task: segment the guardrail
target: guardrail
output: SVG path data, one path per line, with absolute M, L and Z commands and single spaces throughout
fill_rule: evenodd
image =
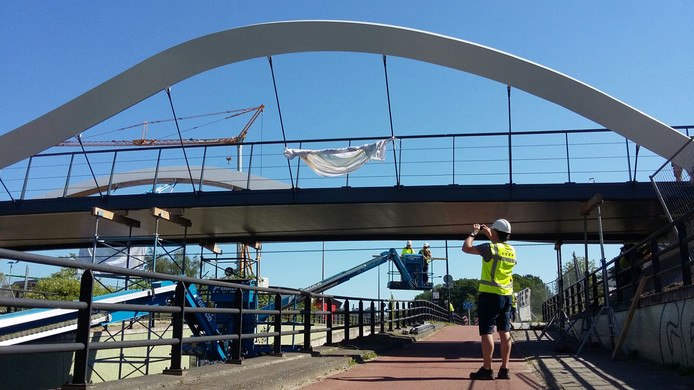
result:
M 39 154 L 5 169 L 1 173 L 0 201 L 52 197 L 59 198 L 86 191 L 86 195 L 106 196 L 115 193 L 136 193 L 161 191 L 160 185 L 180 183 L 174 191 L 202 191 L 219 184 L 212 181 L 213 171 L 238 171 L 246 173 L 227 180 L 227 187 L 256 189 L 269 180 L 292 188 L 361 187 L 391 185 L 446 185 L 530 183 L 603 182 L 637 181 L 638 172 L 652 172 L 665 160 L 646 150 L 642 150 L 626 139 L 606 129 L 585 129 L 512 132 L 471 133 L 400 136 L 387 146 L 394 149 L 393 161 L 373 161 L 351 174 L 336 178 L 325 178 L 307 172 L 307 167 L 298 159 L 289 162 L 284 156 L 285 141 L 252 142 L 240 144 L 189 145 L 185 147 L 187 160 L 179 147 L 137 147 Z M 289 148 L 321 149 L 353 146 L 391 137 L 370 137 L 286 141 Z M 164 173 L 178 177 L 178 182 L 164 177 Z M 149 175 L 146 179 L 138 178 L 137 173 Z M 128 189 L 125 184 L 130 178 L 132 187 Z M 678 127 L 688 132 L 690 127 Z
M 608 298 L 611 306 L 621 309 L 626 309 L 632 300 L 641 277 L 649 278 L 640 298 L 642 305 L 649 295 L 654 297 L 657 303 L 657 295 L 665 291 L 674 291 L 693 285 L 692 270 L 694 266 L 694 260 L 691 254 L 694 253 L 694 209 L 668 224 L 660 228 L 641 241 L 622 251 L 619 256 L 605 262 L 605 273 L 602 266 L 589 272 L 585 276 L 545 302 L 542 307 L 543 316 L 547 320 L 553 317 L 557 310 L 564 309 L 569 316 L 577 315 L 588 310 L 591 315 L 595 315 Z M 684 298 L 694 297 L 694 290 L 684 288 L 681 294 Z M 602 275 L 607 275 L 605 281 Z M 604 289 L 604 283 L 609 287 Z M 591 298 L 586 301 L 586 295 Z M 604 295 L 608 290 L 608 297 Z
M 350 337 L 350 330 L 358 329 L 358 337 L 364 337 L 367 326 L 371 334 L 388 331 L 428 321 L 449 321 L 449 314 L 447 310 L 426 301 L 389 301 L 373 299 L 312 294 L 306 291 L 274 288 L 266 288 L 226 282 L 114 267 L 100 264 L 83 263 L 64 259 L 0 249 L 0 257 L 54 266 L 85 269 L 82 276 L 79 302 L 58 301 L 12 298 L 0 298 L 0 306 L 32 308 L 58 308 L 78 311 L 74 342 L 0 346 L 0 355 L 27 354 L 57 352 L 75 352 L 74 369 L 71 386 L 87 384 L 90 359 L 90 351 L 139 347 L 171 346 L 170 365 L 164 373 L 180 375 L 182 370 L 183 344 L 210 342 L 230 342 L 229 363 L 242 361 L 242 340 L 273 338 L 273 353 L 278 354 L 282 353 L 282 335 L 303 335 L 302 349 L 308 351 L 312 348 L 312 333 L 326 333 L 326 343 L 332 344 L 338 331 L 344 331 L 343 340 L 348 341 Z M 92 313 L 99 310 L 112 311 L 126 310 L 147 313 L 166 313 L 171 316 L 172 337 L 144 340 L 136 340 L 97 342 L 90 341 L 90 322 Z M 176 289 L 170 305 L 162 306 L 116 303 L 103 303 L 93 300 L 94 272 L 142 278 L 146 280 L 162 280 L 176 282 Z M 185 315 L 192 313 L 213 314 L 227 314 L 233 316 L 233 333 L 192 337 L 184 337 Z M 185 302 L 187 284 L 210 287 L 218 286 L 233 290 L 235 304 L 230 308 L 188 307 Z M 274 299 L 276 310 L 249 309 L 244 307 L 243 294 L 247 291 L 268 295 Z M 264 315 L 272 318 L 272 331 L 257 333 L 246 333 L 242 324 L 247 315 Z M 282 295 L 295 295 L 300 306 L 293 310 L 282 309 Z M 324 300 L 330 310 L 313 310 L 311 302 L 316 299 Z M 297 316 L 299 329 L 294 331 L 295 323 L 289 330 L 285 320 L 288 316 Z M 333 310 L 332 299 L 344 299 L 343 310 Z M 350 303 L 357 303 L 358 310 L 350 310 Z M 335 320 L 342 316 L 342 321 Z

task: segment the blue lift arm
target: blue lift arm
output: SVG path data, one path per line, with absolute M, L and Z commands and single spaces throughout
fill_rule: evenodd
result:
M 407 271 L 393 248 L 388 251 L 384 251 L 378 256 L 348 270 L 341 272 L 305 288 L 304 290 L 313 293 L 321 293 L 333 287 L 345 282 L 354 277 L 360 274 L 370 270 L 383 264 L 390 260 L 393 260 L 401 273 Z M 400 265 L 397 265 L 399 261 Z

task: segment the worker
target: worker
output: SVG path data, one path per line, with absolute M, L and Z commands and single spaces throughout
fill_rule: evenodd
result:
M 511 322 L 515 322 L 516 320 L 517 297 L 517 293 L 513 293 L 512 299 L 511 310 L 510 316 Z
M 454 308 L 451 302 L 449 302 L 449 310 L 452 314 L 454 312 Z
M 419 252 L 420 255 L 423 255 L 422 269 L 423 273 L 423 277 L 422 279 L 423 283 L 428 283 L 428 265 L 431 260 L 432 254 L 431 256 L 430 245 L 429 243 L 425 243 L 423 247 Z
M 482 347 L 483 365 L 477 372 L 470 373 L 470 379 L 491 380 L 495 378 L 491 365 L 494 348 L 493 332 L 495 324 L 500 338 L 501 366 L 496 377 L 500 379 L 510 379 L 508 367 L 512 343 L 510 333 L 510 315 L 513 291 L 513 269 L 516 263 L 516 253 L 514 248 L 507 243 L 511 232 L 511 225 L 506 219 L 497 219 L 490 228 L 483 224 L 473 224 L 473 230 L 465 240 L 462 249 L 464 253 L 481 255 L 483 260 L 481 276 L 479 284 L 478 319 L 478 324 Z M 473 246 L 473 242 L 478 232 L 483 232 L 492 242 Z
M 414 254 L 414 250 L 412 248 L 412 241 L 410 240 L 408 240 L 405 249 L 404 247 L 401 254 L 401 258 L 402 257 L 407 254 Z

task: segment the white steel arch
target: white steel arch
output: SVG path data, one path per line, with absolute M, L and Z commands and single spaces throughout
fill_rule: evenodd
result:
M 413 29 L 370 23 L 339 21 L 287 21 L 247 26 L 220 32 L 194 39 L 166 50 L 140 63 L 50 112 L 0 137 L 0 169 L 34 155 L 99 123 L 158 92 L 189 77 L 224 65 L 255 58 L 296 52 L 337 51 L 373 53 L 407 58 L 440 65 L 478 75 L 519 89 L 562 106 L 623 136 L 665 158 L 669 158 L 689 139 L 665 124 L 610 96 L 586 84 L 551 69 L 501 51 L 458 39 Z

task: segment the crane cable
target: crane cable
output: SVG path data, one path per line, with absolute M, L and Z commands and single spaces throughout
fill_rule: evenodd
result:
M 383 62 L 385 78 L 385 83 L 387 95 L 388 108 L 389 118 L 390 124 L 391 136 L 393 140 L 393 150 L 395 170 L 396 182 L 399 187 L 400 184 L 400 177 L 398 171 L 396 150 L 396 146 L 394 133 L 392 116 L 391 103 L 389 89 L 388 75 L 387 68 L 386 59 L 386 55 L 383 55 Z
M 78 133 L 76 137 L 79 143 L 86 161 L 92 176 L 95 182 L 95 184 L 100 196 L 100 198 L 104 198 L 102 193 L 97 179 L 94 173 L 94 171 L 89 160 L 85 149 L 81 139 L 81 133 Z
M 189 175 L 190 180 L 194 195 L 198 196 L 195 187 L 195 183 L 193 179 L 192 174 L 185 147 L 183 142 L 181 133 L 173 103 L 172 98 L 170 93 L 171 87 L 167 87 L 165 90 L 167 94 L 170 104 L 176 126 L 178 134 L 181 147 L 184 157 Z
M 215 116 L 223 114 L 233 114 L 220 119 L 205 123 L 182 131 L 183 132 L 192 130 L 239 116 L 258 109 L 258 106 L 253 108 L 247 108 L 223 111 L 219 112 L 195 115 L 176 118 L 179 120 L 196 119 L 211 116 Z M 163 120 L 148 121 L 139 123 L 95 134 L 85 138 L 91 138 L 106 134 L 108 134 L 153 124 L 160 124 L 176 120 L 174 119 L 161 119 Z
M 279 117 L 283 138 L 285 148 L 287 148 L 287 143 L 285 131 L 282 117 L 281 110 L 276 83 L 272 59 L 269 55 L 268 59 L 271 72 L 274 90 L 277 104 Z M 287 158 L 288 169 L 290 177 L 290 181 L 293 189 L 295 189 L 291 167 L 289 160 Z

